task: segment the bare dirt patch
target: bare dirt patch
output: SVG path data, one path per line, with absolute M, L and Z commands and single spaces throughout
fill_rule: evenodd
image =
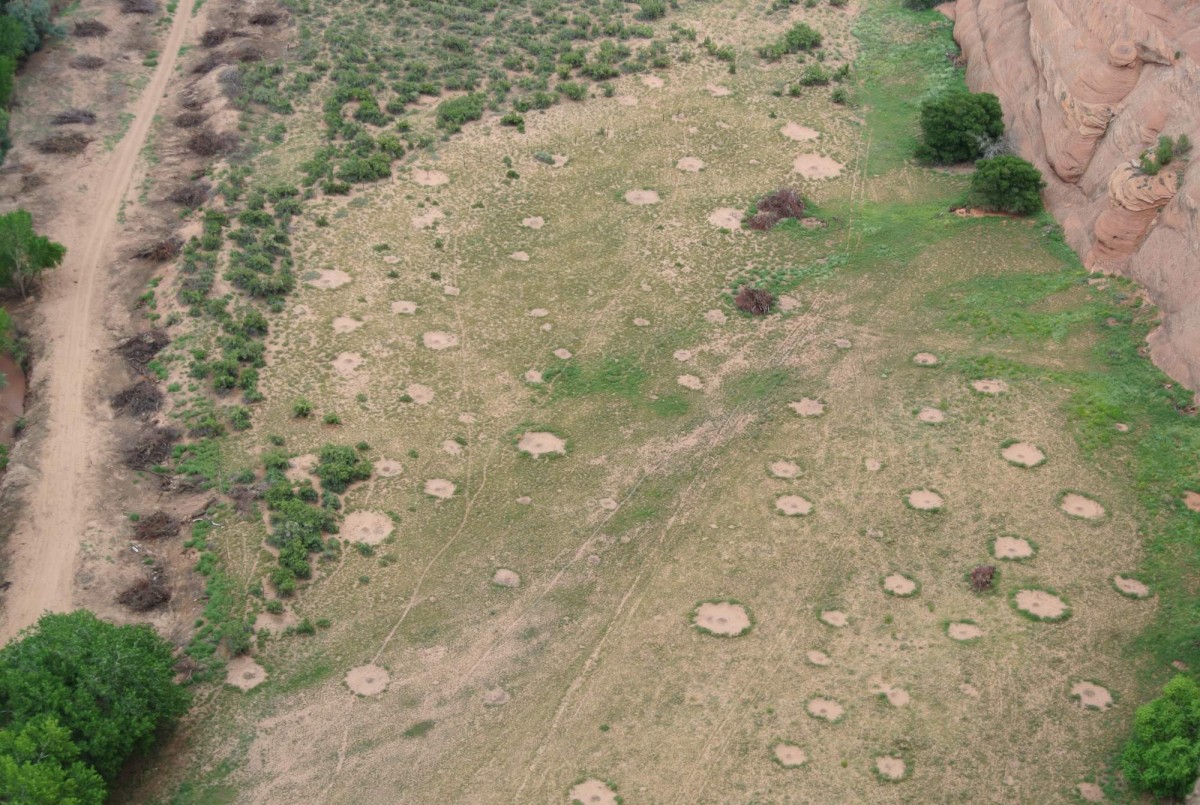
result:
M 1106 512 L 1103 506 L 1096 501 L 1077 493 L 1066 493 L 1060 501 L 1060 509 L 1069 515 L 1084 519 L 1095 520 L 1103 518 Z
M 945 421 L 945 412 L 939 409 L 930 407 L 925 407 L 920 410 L 917 416 L 918 421 L 928 424 L 938 424 Z
M 450 181 L 449 175 L 444 172 L 437 170 L 427 170 L 414 168 L 411 173 L 411 178 L 417 185 L 425 187 L 434 187 L 446 184 Z
M 438 479 L 429 479 L 424 485 L 424 490 L 425 494 L 439 499 L 446 499 L 451 498 L 455 494 L 456 488 L 454 483 L 446 479 Z
M 808 179 L 816 180 L 834 178 L 840 175 L 844 166 L 831 158 L 818 154 L 803 154 L 796 157 L 793 161 L 793 171 Z
M 446 215 L 442 210 L 435 208 L 431 208 L 424 212 L 412 217 L 410 223 L 412 228 L 416 230 L 421 230 L 430 228 L 434 226 L 440 221 L 445 219 Z
M 521 224 L 523 227 L 535 230 L 539 230 L 543 228 L 546 222 L 542 216 L 532 216 L 522 219 Z
M 363 696 L 375 696 L 385 691 L 390 681 L 390 676 L 385 669 L 373 664 L 368 664 L 351 669 L 345 677 L 345 683 L 353 693 Z
M 1040 620 L 1054 621 L 1064 619 L 1069 613 L 1069 609 L 1064 601 L 1056 595 L 1043 590 L 1023 589 L 1017 591 L 1014 597 L 1014 605 L 1018 610 L 1034 616 Z
M 890 781 L 898 781 L 903 779 L 907 772 L 907 767 L 906 763 L 902 758 L 894 756 L 885 756 L 876 758 L 875 764 L 875 768 L 880 777 Z
M 977 639 L 984 635 L 983 630 L 975 624 L 966 622 L 955 622 L 947 625 L 946 631 L 948 636 L 952 639 L 959 641 L 967 641 Z
M 1078 700 L 1081 707 L 1085 709 L 1094 709 L 1103 712 L 1112 707 L 1114 703 L 1113 697 L 1108 689 L 1095 683 L 1087 681 L 1079 681 L 1072 685 L 1070 692 L 1071 697 Z
M 340 532 L 343 537 L 352 541 L 373 545 L 382 543 L 394 530 L 393 521 L 385 514 L 379 512 L 359 510 L 347 515 L 341 527 Z
M 849 617 L 845 612 L 837 610 L 823 610 L 819 616 L 820 620 L 827 625 L 837 628 L 845 628 L 849 623 Z
M 565 348 L 559 348 L 555 350 L 551 353 L 561 360 L 568 360 L 573 357 L 573 353 L 569 350 Z
M 1097 784 L 1089 782 L 1082 782 L 1076 785 L 1077 792 L 1081 800 L 1088 802 L 1103 802 L 1105 799 L 1104 790 Z
M 936 366 L 939 362 L 939 358 L 934 354 L 926 352 L 920 352 L 913 355 L 912 362 L 920 366 Z
M 348 376 L 353 375 L 364 362 L 364 358 L 360 353 L 354 352 L 346 352 L 338 355 L 332 363 L 333 368 L 339 375 Z
M 705 167 L 705 163 L 697 157 L 683 157 L 677 161 L 676 168 L 681 171 L 695 173 L 700 171 Z
M 908 597 L 916 594 L 919 589 L 919 585 L 913 580 L 899 573 L 893 573 L 884 578 L 883 583 L 883 589 L 892 595 L 899 597 Z
M 435 399 L 435 391 L 430 387 L 426 385 L 418 383 L 411 383 L 406 388 L 406 393 L 414 404 L 419 405 L 427 405 Z
M 543 382 L 543 375 L 541 371 L 531 368 L 524 373 L 523 378 L 525 382 L 532 384 L 539 384 Z
M 1186 507 L 1191 511 L 1200 512 L 1200 493 L 1193 491 L 1187 491 L 1184 496 L 1183 500 Z
M 381 477 L 393 477 L 402 473 L 402 466 L 398 461 L 387 459 L 374 462 L 374 470 L 377 475 Z
M 707 219 L 710 224 L 719 228 L 726 229 L 734 231 L 742 229 L 744 216 L 744 212 L 735 208 L 722 207 L 714 210 L 710 213 Z
M 775 502 L 776 509 L 782 514 L 786 516 L 801 516 L 809 514 L 813 509 L 813 504 L 801 496 L 793 495 L 785 495 L 777 498 Z
M 944 504 L 944 500 L 941 495 L 931 490 L 925 489 L 918 489 L 907 494 L 907 500 L 910 506 L 915 509 L 925 511 L 932 511 L 940 509 Z
M 703 390 L 703 381 L 697 376 L 689 374 L 685 374 L 677 377 L 677 381 L 678 385 L 691 390 Z
M 788 743 L 777 743 L 772 751 L 774 759 L 785 768 L 797 768 L 802 766 L 807 762 L 808 758 L 807 753 L 801 747 Z
M 492 583 L 498 586 L 510 588 L 517 588 L 520 584 L 520 575 L 510 569 L 500 568 L 495 571 L 492 579 Z
M 628 95 L 620 95 L 615 98 L 618 105 L 628 107 L 637 107 L 639 102 L 637 97 Z
M 1138 599 L 1148 598 L 1151 594 L 1150 588 L 1144 583 L 1137 579 L 1119 575 L 1115 575 L 1112 580 L 1114 586 L 1121 594 L 1131 598 Z
M 872 458 L 864 459 L 864 466 L 868 471 L 877 472 L 881 470 L 883 465 L 880 460 Z
M 843 716 L 845 711 L 843 706 L 835 700 L 822 697 L 817 697 L 808 701 L 805 708 L 807 713 L 813 717 L 827 721 L 834 722 L 838 720 Z
M 410 315 L 417 313 L 417 303 L 407 300 L 393 301 L 390 307 L 392 313 L 404 315 Z
M 870 689 L 872 694 L 886 698 L 889 703 L 895 707 L 903 707 L 909 704 L 911 697 L 907 690 L 900 687 L 885 683 L 881 677 L 873 677 L 870 681 Z
M 530 259 L 530 255 L 524 251 L 518 251 L 510 254 L 509 259 L 519 262 L 528 262 Z
M 704 314 L 704 318 L 707 323 L 714 324 L 724 324 L 727 320 L 727 316 L 723 311 L 716 309 L 710 309 Z
M 317 271 L 317 276 L 310 279 L 306 279 L 305 282 L 312 287 L 324 290 L 329 290 L 337 288 L 351 282 L 351 278 L 349 274 L 343 271 L 335 269 L 323 269 Z
M 451 333 L 436 331 L 432 331 L 422 334 L 422 342 L 426 348 L 433 350 L 443 350 L 457 346 L 459 342 L 457 336 Z
M 812 665 L 820 667 L 826 667 L 832 664 L 832 660 L 828 655 L 818 650 L 810 650 L 806 652 L 806 658 Z
M 641 206 L 657 204 L 660 200 L 659 194 L 656 191 L 644 189 L 635 189 L 629 191 L 624 194 L 624 198 L 627 203 L 637 206 Z
M 226 683 L 244 691 L 249 691 L 266 681 L 267 674 L 264 668 L 248 656 L 242 655 L 231 660 L 226 667 Z
M 816 139 L 820 136 L 819 132 L 811 128 L 792 122 L 788 122 L 780 129 L 780 133 L 786 138 L 794 141 L 803 142 L 811 141 Z
M 706 85 L 706 90 L 714 97 L 724 97 L 731 94 L 731 90 L 728 88 L 720 85 L 712 84 Z
M 587 805 L 618 805 L 619 800 L 615 791 L 608 784 L 596 779 L 588 779 L 571 787 L 568 793 L 568 803 L 578 802 Z
M 334 319 L 332 323 L 333 331 L 338 334 L 346 334 L 354 331 L 360 328 L 364 324 L 360 320 L 347 316 L 339 316 Z
M 825 403 L 817 399 L 804 397 L 799 401 L 791 403 L 788 406 L 797 414 L 803 417 L 814 417 L 823 415 L 825 411 Z
M 1031 543 L 1024 538 L 1011 536 L 1002 536 L 995 539 L 992 548 L 993 558 L 1008 560 L 1020 560 L 1033 557 L 1035 552 Z
M 979 393 L 991 395 L 997 395 L 1008 391 L 1009 387 L 1005 381 L 1000 379 L 981 379 L 973 382 L 972 387 Z
M 653 75 L 645 75 L 641 77 L 642 84 L 649 88 L 656 89 L 664 87 L 664 81 L 661 77 Z
M 770 473 L 777 478 L 790 479 L 797 477 L 800 472 L 800 467 L 792 461 L 780 460 L 767 465 Z
M 497 707 L 506 704 L 510 701 L 511 697 L 507 691 L 500 687 L 496 687 L 490 689 L 483 694 L 482 701 L 485 707 Z
M 566 451 L 566 445 L 565 441 L 551 432 L 540 431 L 524 432 L 518 441 L 517 446 L 520 451 L 535 457 L 550 454 L 564 455 Z
M 693 613 L 692 623 L 701 630 L 717 636 L 732 637 L 740 636 L 750 630 L 752 623 L 750 614 L 745 606 L 731 601 L 702 602 Z
M 1025 467 L 1035 467 L 1045 462 L 1046 457 L 1042 450 L 1032 443 L 1024 442 L 1016 442 L 1003 448 L 1000 455 L 1010 463 Z

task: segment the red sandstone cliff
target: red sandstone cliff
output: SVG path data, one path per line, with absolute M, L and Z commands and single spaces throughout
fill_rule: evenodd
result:
M 1141 283 L 1162 312 L 1162 326 L 1150 337 L 1152 359 L 1166 372 L 1195 391 L 1200 388 L 1200 148 L 1193 155 L 1193 165 L 1180 175 L 1175 164 L 1154 176 L 1145 176 L 1136 168 L 1137 157 L 1161 135 L 1187 134 L 1195 144 L 1200 140 L 1200 4 L 1194 0 L 956 0 L 954 34 L 967 58 L 967 82 L 972 90 L 993 92 L 1000 98 L 1018 153 L 1040 167 L 1047 181 L 1046 199 L 1049 209 L 1062 224 L 1068 241 L 1092 269 L 1123 274 Z

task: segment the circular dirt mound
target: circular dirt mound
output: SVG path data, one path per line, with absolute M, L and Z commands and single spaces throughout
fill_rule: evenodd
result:
M 339 354 L 332 363 L 333 368 L 338 374 L 345 375 L 352 375 L 364 362 L 364 357 L 359 353 L 353 353 L 349 352 Z
M 849 621 L 848 615 L 842 611 L 834 610 L 825 610 L 820 613 L 820 620 L 830 626 L 837 628 L 843 628 L 848 625 Z
M 1037 446 L 1027 442 L 1015 442 L 1003 448 L 1001 455 L 1007 462 L 1024 467 L 1037 467 L 1046 461 L 1046 455 Z
M 1004 393 L 1009 389 L 1008 385 L 1004 380 L 996 379 L 982 379 L 973 381 L 972 386 L 978 393 L 993 395 Z
M 825 410 L 825 403 L 817 399 L 806 397 L 797 402 L 790 403 L 789 406 L 794 412 L 803 417 L 813 417 L 822 415 Z
M 450 498 L 455 494 L 456 488 L 454 483 L 445 479 L 431 479 L 425 482 L 424 489 L 425 494 L 441 499 L 446 499 Z
M 511 698 L 509 693 L 502 688 L 496 687 L 485 692 L 482 697 L 483 705 L 491 707 L 501 706 L 507 703 Z
M 569 360 L 573 355 L 570 351 L 564 348 L 555 349 L 552 354 L 556 357 L 562 360 Z
M 391 302 L 391 311 L 396 314 L 401 314 L 408 315 L 415 314 L 417 310 L 417 303 L 406 300 Z
M 707 219 L 710 224 L 719 228 L 731 230 L 741 230 L 744 216 L 743 211 L 733 208 L 717 208 L 710 213 Z
M 1103 712 L 1113 706 L 1114 701 L 1109 689 L 1089 681 L 1081 681 L 1074 684 L 1070 691 L 1071 697 L 1077 699 L 1082 707 L 1086 709 L 1094 709 Z
M 550 454 L 564 455 L 566 448 L 565 441 L 554 434 L 549 432 L 525 432 L 517 443 L 518 450 L 535 457 Z
M 456 335 L 449 333 L 438 331 L 431 331 L 422 334 L 422 341 L 425 347 L 434 350 L 441 350 L 453 347 L 458 344 L 458 339 Z
M 786 516 L 801 516 L 809 514 L 813 508 L 813 504 L 805 498 L 795 495 L 785 495 L 776 499 L 775 504 L 777 510 L 782 514 Z
M 524 373 L 523 378 L 525 382 L 532 384 L 539 384 L 543 382 L 543 376 L 541 371 L 534 369 L 529 369 Z
M 940 509 L 944 504 L 944 499 L 937 493 L 931 490 L 923 489 L 918 489 L 907 494 L 907 500 L 910 506 L 915 509 L 925 511 L 934 511 Z
M 618 805 L 619 801 L 615 791 L 608 784 L 596 779 L 588 779 L 573 786 L 568 793 L 568 803 L 583 803 L 583 805 Z
M 385 459 L 374 463 L 374 472 L 381 477 L 392 477 L 398 475 L 402 470 L 402 465 L 395 460 Z
M 877 459 L 870 458 L 864 460 L 864 467 L 869 471 L 876 472 L 882 469 L 882 462 Z
M 946 628 L 947 634 L 951 639 L 962 641 L 967 641 L 976 639 L 982 637 L 984 633 L 982 629 L 975 624 L 964 622 L 949 623 Z
M 731 90 L 723 86 L 712 84 L 706 85 L 706 89 L 713 97 L 724 97 L 731 94 Z
M 352 281 L 349 274 L 343 271 L 332 269 L 324 269 L 318 271 L 316 277 L 306 280 L 306 283 L 312 287 L 325 290 L 338 288 Z
M 509 254 L 509 259 L 520 262 L 528 262 L 530 258 L 529 254 L 524 251 L 517 251 Z
M 635 189 L 625 193 L 624 198 L 626 202 L 632 205 L 639 206 L 650 205 L 658 203 L 660 199 L 659 195 L 655 190 Z
M 775 760 L 781 765 L 786 768 L 796 768 L 804 765 L 808 759 L 807 753 L 801 747 L 788 743 L 778 743 L 773 748 L 772 753 Z
M 835 339 L 834 344 L 837 349 L 846 350 L 850 349 L 853 345 L 849 339 L 843 338 Z
M 1006 560 L 1020 560 L 1033 557 L 1035 552 L 1033 545 L 1023 538 L 1008 536 L 997 537 L 994 542 L 992 551 L 994 558 Z
M 521 225 L 524 227 L 536 230 L 541 229 L 545 224 L 545 219 L 541 216 L 532 216 L 522 219 Z
M 693 616 L 693 624 L 701 630 L 718 636 L 735 637 L 746 633 L 752 626 L 750 614 L 745 606 L 731 602 L 705 602 L 698 606 Z
M 819 136 L 819 132 L 808 127 L 793 122 L 789 122 L 780 129 L 780 133 L 785 137 L 792 140 L 802 142 L 816 140 Z
M 1102 505 L 1092 499 L 1076 493 L 1066 493 L 1060 501 L 1060 509 L 1069 515 L 1080 518 L 1093 520 L 1103 518 L 1106 512 Z
M 1145 584 L 1137 579 L 1116 575 L 1112 580 L 1115 587 L 1120 593 L 1128 597 L 1138 599 L 1143 599 L 1149 597 L 1151 593 L 1149 587 Z
M 340 535 L 352 541 L 372 545 L 379 544 L 393 532 L 394 528 L 392 520 L 386 515 L 378 512 L 366 511 L 355 511 L 347 515 L 341 527 Z
M 1069 614 L 1069 609 L 1066 603 L 1056 595 L 1042 590 L 1028 589 L 1023 589 L 1016 592 L 1013 601 L 1015 606 L 1018 610 L 1033 616 L 1038 620 L 1053 621 L 1064 620 Z
M 823 652 L 816 650 L 810 650 L 806 652 L 806 659 L 813 665 L 820 667 L 826 667 L 831 665 L 831 658 Z
M 446 173 L 436 170 L 431 170 L 413 169 L 412 174 L 412 178 L 415 183 L 421 186 L 430 187 L 440 186 L 449 182 L 449 177 Z
M 920 366 L 936 366 L 939 362 L 939 358 L 934 354 L 926 352 L 920 352 L 913 355 L 912 362 Z
M 414 383 L 406 387 L 405 391 L 415 405 L 425 405 L 433 401 L 435 397 L 435 391 L 430 387 L 422 384 Z
M 883 583 L 883 589 L 888 593 L 897 597 L 909 597 L 915 595 L 919 589 L 919 585 L 913 580 L 899 573 L 893 573 L 884 578 Z
M 793 171 L 808 179 L 824 179 L 838 177 L 843 170 L 843 165 L 828 157 L 818 154 L 803 154 L 796 157 L 793 162 Z
M 705 163 L 697 157 L 684 157 L 677 161 L 676 167 L 678 170 L 686 172 L 698 172 L 705 167 Z
M 910 694 L 905 689 L 885 683 L 879 677 L 875 677 L 870 682 L 872 693 L 887 699 L 890 704 L 895 707 L 903 707 L 908 705 L 911 699 Z
M 810 716 L 832 722 L 836 721 L 842 717 L 845 711 L 843 706 L 835 700 L 821 697 L 817 697 L 808 701 L 806 705 L 806 710 Z
M 1082 782 L 1077 785 L 1076 789 L 1081 800 L 1089 802 L 1103 802 L 1105 799 L 1104 790 L 1097 784 L 1089 782 Z
M 509 569 L 502 568 L 496 570 L 492 580 L 492 583 L 498 586 L 513 588 L 520 586 L 520 577 L 518 573 Z
M 905 776 L 907 772 L 907 767 L 905 762 L 902 758 L 893 756 L 876 757 L 875 768 L 879 775 L 886 780 L 895 781 L 902 780 Z
M 691 390 L 703 390 L 703 381 L 697 376 L 689 374 L 685 374 L 677 377 L 677 384 Z
M 248 691 L 263 683 L 267 678 L 267 673 L 260 665 L 248 656 L 242 655 L 231 660 L 227 665 L 226 683 L 238 688 L 243 691 Z
M 770 473 L 775 477 L 785 479 L 791 479 L 797 477 L 800 472 L 800 467 L 791 461 L 781 460 L 770 463 L 768 466 Z
M 945 413 L 939 409 L 930 407 L 926 407 L 921 409 L 916 418 L 921 422 L 929 424 L 936 424 L 944 422 L 945 418 Z
M 353 693 L 364 696 L 375 696 L 385 691 L 390 681 L 389 673 L 384 669 L 373 664 L 368 664 L 351 669 L 345 677 L 346 684 Z
M 333 320 L 332 325 L 334 332 L 338 334 L 344 334 L 352 332 L 358 329 L 362 326 L 363 322 L 348 316 L 339 316 Z
M 1193 491 L 1187 491 L 1184 496 L 1183 500 L 1186 507 L 1190 510 L 1196 512 L 1200 512 L 1200 493 Z

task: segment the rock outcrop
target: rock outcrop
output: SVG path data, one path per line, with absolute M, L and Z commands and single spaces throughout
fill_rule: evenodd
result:
M 1163 134 L 1200 140 L 1200 6 L 1193 0 L 957 0 L 954 6 L 955 36 L 967 59 L 967 82 L 972 90 L 993 92 L 1000 98 L 1017 152 L 1040 168 L 1047 181 L 1046 199 L 1049 209 L 1062 224 L 1068 241 L 1090 269 L 1126 275 L 1143 285 L 1162 313 L 1162 324 L 1150 337 L 1151 356 L 1164 371 L 1193 390 L 1200 390 L 1200 155 L 1191 169 L 1178 161 L 1151 177 L 1140 171 L 1138 159 Z

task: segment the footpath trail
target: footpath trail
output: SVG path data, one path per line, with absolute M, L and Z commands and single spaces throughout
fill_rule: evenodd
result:
M 192 15 L 194 0 L 179 1 L 153 76 L 132 110 L 134 117 L 128 131 L 107 160 L 95 163 L 90 173 L 85 169 L 77 179 L 91 189 L 84 214 L 57 238 L 68 248 L 64 262 L 47 284 L 43 301 L 47 355 L 42 364 L 47 380 L 43 396 L 48 409 L 48 431 L 37 460 L 38 477 L 27 494 L 25 510 L 10 541 L 9 589 L 0 626 L 0 640 L 5 642 L 36 621 L 46 611 L 69 611 L 78 551 L 95 498 L 97 473 L 104 471 L 111 457 L 104 454 L 100 422 L 89 405 L 88 392 L 96 374 L 94 356 L 107 342 L 102 307 L 108 288 L 105 270 L 121 204 L 130 186 L 137 163 L 171 76 Z

